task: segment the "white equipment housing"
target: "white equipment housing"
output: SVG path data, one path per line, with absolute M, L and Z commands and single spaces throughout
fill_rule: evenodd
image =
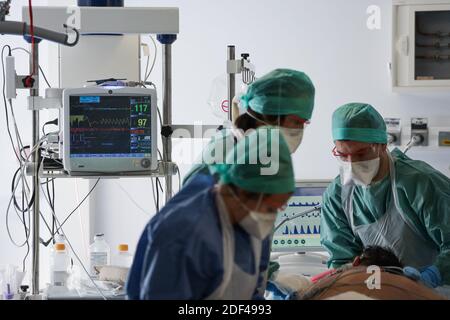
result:
M 62 130 L 63 134 L 62 144 L 64 169 L 73 175 L 80 173 L 126 175 L 130 173 L 149 172 L 157 169 L 157 126 L 156 101 L 157 97 L 155 89 L 139 88 L 109 87 L 92 87 L 88 88 L 66 89 L 63 93 Z

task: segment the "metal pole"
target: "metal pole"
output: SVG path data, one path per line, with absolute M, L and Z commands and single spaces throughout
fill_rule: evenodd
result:
M 32 253 L 32 295 L 39 295 L 39 256 L 40 234 L 39 230 L 40 208 L 40 188 L 39 173 L 40 153 L 38 147 L 32 155 L 32 159 L 34 171 L 33 176 L 33 182 L 34 202 L 32 211 L 33 217 L 33 224 L 32 228 L 33 230 Z M 30 96 L 39 96 L 39 88 L 38 90 L 39 82 L 39 47 L 38 43 L 35 43 L 34 51 L 31 44 L 30 47 L 30 52 L 34 52 L 34 56 L 30 54 L 30 74 L 34 74 L 35 83 L 36 89 L 30 89 Z M 32 110 L 32 146 L 36 146 L 38 143 L 40 138 L 39 110 Z
M 165 43 L 167 44 L 163 44 L 163 115 L 163 120 L 164 126 L 172 126 L 172 44 Z M 166 137 L 162 136 L 163 144 L 163 160 L 165 163 L 165 177 L 166 203 L 171 199 L 172 195 L 172 175 L 171 168 L 168 164 L 172 161 L 172 146 L 171 137 Z
M 228 105 L 229 110 L 228 117 L 231 122 L 232 120 L 232 103 L 233 99 L 235 96 L 235 74 L 233 73 L 227 72 L 228 78 Z M 228 60 L 235 60 L 235 46 L 231 45 L 229 46 L 228 47 Z

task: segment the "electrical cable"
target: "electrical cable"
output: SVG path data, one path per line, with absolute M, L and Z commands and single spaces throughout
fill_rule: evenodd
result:
M 29 6 L 29 11 L 30 27 L 30 31 L 32 46 L 32 71 L 30 75 L 31 78 L 34 74 L 35 70 L 35 43 L 34 28 L 33 13 L 32 4 L 32 0 L 28 0 Z
M 25 234 L 25 241 L 19 247 L 27 246 L 27 252 L 23 260 L 23 268 L 25 265 L 26 259 L 29 253 L 29 241 L 30 235 L 31 217 L 29 211 L 29 207 L 25 210 L 25 201 L 28 205 L 29 201 L 28 199 L 27 190 L 29 193 L 29 188 L 26 184 L 26 180 L 24 177 L 17 181 L 16 187 L 18 187 L 20 182 L 22 183 L 22 208 L 19 208 L 19 205 L 13 207 L 19 220 L 22 224 Z M 8 224 L 8 217 L 11 201 L 8 205 L 7 217 L 6 218 Z M 19 215 L 18 209 L 20 209 L 22 216 Z M 9 226 L 7 225 L 8 232 L 10 236 Z M 21 177 L 23 176 L 23 172 L 21 169 Z M 27 221 L 26 217 L 28 217 L 28 227 L 27 225 Z M 27 188 L 25 190 L 25 184 Z M 11 236 L 10 239 L 13 241 Z M 18 244 L 14 243 L 16 246 Z M 14 190 L 13 195 L 14 195 Z
M 130 195 L 126 189 L 122 187 L 122 186 L 119 182 L 115 181 L 114 181 L 117 186 L 122 190 L 127 197 L 136 207 L 137 208 L 141 211 L 147 216 L 149 216 L 149 213 L 138 204 L 136 200 L 135 201 L 131 195 Z
M 77 260 L 87 275 L 90 280 L 93 284 L 104 300 L 108 300 L 91 276 L 76 252 L 69 239 L 66 234 L 62 228 L 63 224 L 60 223 L 54 211 L 52 211 L 52 215 L 53 215 L 56 222 L 59 227 L 57 228 L 61 231 L 70 247 L 72 252 L 75 256 Z M 46 199 L 47 203 L 49 203 L 49 200 L 46 195 L 44 191 L 43 193 L 45 199 Z M 94 186 L 91 190 L 92 191 L 100 180 L 99 178 Z M 43 189 L 42 187 L 41 185 L 41 189 Z
M 30 248 L 29 241 L 26 241 L 27 250 L 25 255 L 22 261 L 22 272 L 26 273 L 26 261 L 28 257 L 30 252 Z M 26 233 L 26 238 L 29 239 L 29 234 Z M 25 221 L 25 213 L 23 213 L 23 218 Z M 22 203 L 24 206 L 24 200 L 23 198 Z M 29 228 L 28 231 L 29 233 Z
M 179 168 L 178 166 L 176 167 L 178 176 L 179 188 L 179 192 L 181 189 L 181 177 Z
M 163 123 L 161 115 L 159 108 L 157 108 L 157 111 L 158 115 L 161 128 L 163 127 Z
M 39 69 L 44 79 L 44 80 L 49 88 L 53 88 L 52 87 L 49 82 L 41 66 L 39 64 Z M 16 47 L 11 50 L 12 51 L 20 50 L 23 51 L 29 55 L 31 56 L 31 52 L 28 50 L 22 47 Z
M 152 194 L 154 202 L 155 209 L 157 209 L 157 204 L 155 190 L 153 178 L 150 178 L 151 185 L 152 189 Z
M 5 218 L 6 220 L 6 227 L 9 238 L 11 240 L 12 244 L 16 246 L 17 247 L 23 247 L 26 243 L 28 240 L 27 238 L 22 245 L 18 245 L 12 237 L 12 235 L 9 228 L 9 213 L 15 192 L 16 191 L 19 184 L 20 180 L 18 180 L 14 188 L 13 192 L 11 196 L 8 204 Z M 31 150 L 30 154 L 27 156 L 26 160 L 34 153 L 41 143 L 44 137 L 43 136 Z M 27 202 L 29 202 L 25 192 L 25 198 Z
M 57 126 L 59 122 L 58 118 L 55 119 L 51 121 L 49 121 L 43 124 L 42 129 L 42 131 L 44 135 L 46 134 L 45 131 L 45 127 L 49 125 L 53 125 Z
M 13 238 L 9 226 L 9 213 L 15 194 L 20 182 L 22 182 L 22 186 L 23 192 L 22 194 L 26 201 L 26 204 L 30 202 L 27 196 L 27 189 L 29 190 L 29 186 L 27 184 L 25 189 L 24 181 L 26 184 L 25 173 L 23 170 L 25 164 L 33 153 L 36 152 L 36 149 L 41 147 L 42 143 L 46 138 L 46 136 L 39 138 L 39 140 L 34 147 L 31 149 L 29 153 L 21 164 L 22 168 L 21 179 L 18 179 L 15 185 L 10 198 L 6 212 L 6 217 L 5 215 L 6 223 L 6 227 L 9 238 L 13 245 L 20 248 L 24 246 L 28 242 L 30 233 L 28 232 L 29 228 L 27 228 L 25 220 L 24 221 L 22 217 L 18 216 L 20 220 L 24 227 L 27 231 L 28 236 L 22 244 L 18 244 Z M 46 221 L 41 212 L 40 211 L 40 215 L 43 219 L 48 229 L 50 229 Z M 30 215 L 28 210 L 28 225 L 30 225 Z M 37 164 L 40 166 L 41 162 Z M 23 206 L 25 208 L 25 202 Z
M 17 176 L 22 169 L 19 167 L 14 174 L 11 183 L 11 191 L 13 195 L 13 203 L 16 208 L 21 212 L 25 212 L 29 210 L 33 204 L 34 200 L 34 196 L 32 196 L 32 197 L 26 208 L 25 207 L 25 206 L 20 207 L 17 201 L 17 199 L 14 193 L 13 194 L 15 187 L 16 184 L 15 184 Z M 21 174 L 20 177 L 21 179 Z
M 144 75 L 144 80 L 143 78 L 142 82 L 145 82 L 145 78 L 147 74 L 150 60 L 150 55 L 148 55 L 147 58 L 145 70 Z M 143 83 L 142 85 L 145 87 L 145 86 Z
M 19 168 L 14 174 L 12 184 L 12 199 L 14 203 L 14 209 L 23 226 L 25 234 L 25 240 L 23 244 L 16 243 L 12 237 L 9 227 L 9 213 L 11 206 L 11 198 L 8 207 L 6 217 L 6 225 L 9 238 L 13 244 L 20 247 L 27 246 L 27 251 L 22 261 L 23 269 L 24 273 L 27 258 L 30 252 L 30 247 L 29 242 L 31 221 L 30 210 L 34 202 L 34 190 L 30 201 L 28 197 L 30 190 L 24 171 L 25 163 L 33 152 L 25 158 L 23 155 L 23 151 L 30 148 L 29 146 L 24 147 L 19 131 L 13 108 L 11 98 L 7 101 L 5 91 L 6 89 L 4 57 L 4 52 L 7 47 L 9 51 L 9 56 L 11 56 L 13 51 L 18 50 L 22 50 L 30 55 L 30 52 L 23 48 L 16 48 L 12 49 L 8 44 L 2 48 L 2 65 L 3 87 L 3 97 L 8 135 L 15 155 L 20 164 Z M 7 102 L 8 102 L 13 122 L 16 139 L 17 147 L 15 146 L 10 128 L 10 122 Z M 19 204 L 15 195 L 16 191 L 21 181 L 22 189 L 21 205 Z M 41 211 L 40 215 L 53 237 L 54 235 Z M 40 66 L 38 66 L 48 86 L 51 87 L 44 72 Z M 32 34 L 33 50 L 34 52 L 34 35 L 33 24 L 31 24 Z M 36 62 L 33 54 L 33 71 L 30 77 L 34 75 L 35 65 Z M 18 214 L 19 210 L 22 214 L 21 218 Z M 38 149 L 39 151 L 41 143 L 39 143 Z M 15 179 L 18 178 L 16 185 L 15 183 Z M 16 149 L 20 150 L 18 155 Z M 27 224 L 27 216 L 28 218 L 28 227 Z M 54 204 L 54 200 L 52 200 L 53 206 Z M 54 184 L 53 186 L 53 193 L 54 191 Z M 39 162 L 38 169 L 40 164 Z
M 17 124 L 15 117 L 11 99 L 8 100 L 10 109 L 11 109 L 11 114 L 14 122 L 14 126 L 19 153 L 19 155 L 17 154 L 15 145 L 13 141 L 12 136 L 10 129 L 9 117 L 8 110 L 8 104 L 6 99 L 5 86 L 6 81 L 5 80 L 4 52 L 5 48 L 9 48 L 9 55 L 11 56 L 12 49 L 8 44 L 2 48 L 2 64 L 3 86 L 3 96 L 6 118 L 7 129 L 9 138 L 15 155 L 20 164 L 20 169 L 22 172 L 21 176 L 22 184 L 22 203 L 24 203 L 24 198 L 28 204 L 29 203 L 27 195 L 27 190 L 25 190 L 25 184 L 29 190 L 29 187 L 23 172 L 23 160 L 22 154 L 23 146 L 18 129 Z M 28 241 L 30 236 L 29 229 L 26 224 L 25 213 L 28 212 L 29 221 L 28 225 L 30 225 L 30 221 L 29 206 L 26 210 L 24 204 L 21 209 L 22 217 L 18 216 L 23 225 L 25 232 L 25 242 L 20 245 L 13 240 L 9 228 L 8 219 L 11 202 L 9 202 L 6 217 L 6 223 L 7 227 L 8 235 L 13 244 L 17 246 L 22 247 L 26 244 L 28 249 L 29 247 Z M 15 200 L 15 206 L 14 208 L 17 215 L 17 210 L 19 206 Z M 29 250 L 28 250 L 24 260 L 25 262 L 27 255 L 28 257 Z M 17 187 L 19 184 L 18 180 Z
M 158 185 L 159 181 L 159 178 L 156 178 L 156 183 L 155 181 L 156 187 L 156 209 L 158 213 L 159 211 L 159 189 Z
M 48 181 L 50 180 L 47 177 L 46 181 L 47 179 L 46 189 L 50 204 L 51 210 L 55 211 L 55 197 L 54 180 L 52 183 L 52 193 L 50 193 L 50 189 Z M 55 220 L 52 214 L 52 225 L 50 233 L 51 233 L 51 238 L 54 239 L 55 235 Z
M 26 192 L 25 194 L 23 191 L 21 200 L 22 202 L 22 206 L 21 206 L 17 203 L 17 199 L 15 195 L 15 190 L 14 190 L 16 185 L 15 181 L 16 179 L 16 175 L 20 172 L 21 168 L 19 168 L 16 172 L 13 179 L 12 188 L 12 194 L 14 201 L 14 205 L 16 212 L 18 211 L 22 213 L 22 218 L 19 217 L 20 222 L 23 224 L 25 229 L 29 232 L 29 228 L 26 227 L 25 218 L 24 219 L 25 213 L 29 212 L 34 201 L 35 200 L 30 200 L 27 207 L 25 207 L 25 200 L 29 200 L 26 196 Z M 53 236 L 53 233 L 46 220 L 42 213 L 40 211 L 40 215 L 51 235 L 52 234 Z M 17 183 L 18 184 L 21 180 L 23 184 L 23 179 L 19 179 Z M 30 221 L 30 219 L 30 215 L 29 214 L 28 217 Z M 31 224 L 29 220 L 28 224 L 29 225 Z M 25 186 L 21 187 L 25 189 Z
M 420 138 L 416 135 L 413 135 L 410 140 L 405 147 L 405 149 L 403 151 L 404 155 L 405 154 L 414 146 L 418 143 L 420 142 Z
M 3 96 L 5 112 L 6 126 L 8 134 L 14 153 L 17 158 L 17 159 L 20 163 L 20 158 L 17 154 L 13 140 L 10 128 L 9 116 L 8 107 L 6 96 L 6 78 L 5 74 L 4 57 L 4 49 L 8 47 L 9 49 L 9 55 L 11 55 L 11 47 L 8 45 L 4 45 L 6 46 L 3 46 L 1 54 L 2 64 L 3 85 Z
M 155 50 L 154 56 L 152 64 L 152 68 L 151 66 L 149 73 L 145 75 L 145 81 L 147 81 L 151 74 L 154 68 L 156 62 L 158 49 L 155 41 L 151 35 L 150 38 L 152 40 Z
M 89 259 L 89 248 L 88 250 L 89 242 L 89 237 L 85 238 L 85 229 L 83 223 L 83 215 L 81 210 L 79 210 L 79 214 L 78 215 L 80 228 L 81 238 L 84 240 L 88 239 L 86 240 L 88 241 L 82 241 L 83 249 L 83 251 L 86 255 L 86 259 Z M 80 195 L 78 181 L 76 178 L 75 183 L 75 192 L 77 203 L 81 202 L 80 201 Z
M 159 179 L 158 178 L 158 183 L 160 190 L 160 192 L 163 192 L 163 188 L 161 183 Z
M 72 210 L 70 214 L 66 217 L 61 225 L 61 227 L 66 223 L 68 219 L 72 216 L 85 201 L 90 195 L 94 190 L 100 181 L 102 179 L 100 178 L 99 177 L 94 185 L 82 200 L 75 208 L 75 209 Z M 59 228 L 57 228 L 56 232 L 57 234 L 60 229 L 60 226 Z

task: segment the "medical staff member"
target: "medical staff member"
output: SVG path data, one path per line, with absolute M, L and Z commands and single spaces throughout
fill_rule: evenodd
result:
M 330 254 L 329 267 L 335 268 L 352 261 L 354 257 L 360 255 L 367 246 L 380 246 L 392 250 L 399 258 L 403 265 L 410 266 L 404 269 L 406 275 L 420 279 L 431 288 L 450 283 L 450 179 L 424 162 L 411 159 L 397 149 L 391 152 L 387 151 L 387 135 L 385 123 L 381 115 L 370 105 L 362 103 L 350 103 L 339 108 L 333 113 L 332 132 L 335 147 L 332 152 L 340 164 L 340 174 L 331 184 L 324 195 L 322 213 L 322 244 Z
M 227 158 L 227 164 L 218 165 L 219 183 L 215 181 L 212 176 L 199 174 L 177 194 L 167 204 L 149 223 L 142 234 L 126 286 L 127 295 L 131 299 L 258 299 L 263 298 L 262 283 L 269 263 L 271 235 L 278 210 L 284 206 L 293 192 L 295 187 L 291 156 L 287 145 L 279 131 L 263 126 L 241 140 Z M 270 164 L 259 157 L 255 163 L 254 155 L 270 155 Z
M 226 152 L 243 137 L 248 130 L 268 125 L 279 127 L 284 136 L 291 152 L 294 153 L 300 145 L 303 138 L 304 128 L 311 118 L 314 106 L 315 88 L 311 80 L 304 72 L 288 69 L 276 69 L 253 83 L 249 86 L 247 93 L 240 97 L 240 104 L 247 111 L 237 118 L 233 127 L 221 130 L 217 135 L 213 137 L 203 152 L 200 159 L 187 174 L 184 179 L 183 184 L 188 183 L 197 173 L 214 174 L 214 167 L 208 166 L 209 164 L 222 162 L 226 157 Z M 220 159 L 216 158 L 216 150 L 221 150 Z

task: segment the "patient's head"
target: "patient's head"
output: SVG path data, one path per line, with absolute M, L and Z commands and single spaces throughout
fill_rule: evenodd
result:
M 365 248 L 360 256 L 356 257 L 353 263 L 353 266 L 369 266 L 373 265 L 380 266 L 391 266 L 403 268 L 403 266 L 399 260 L 393 252 L 389 250 L 382 247 L 376 246 L 370 246 Z

